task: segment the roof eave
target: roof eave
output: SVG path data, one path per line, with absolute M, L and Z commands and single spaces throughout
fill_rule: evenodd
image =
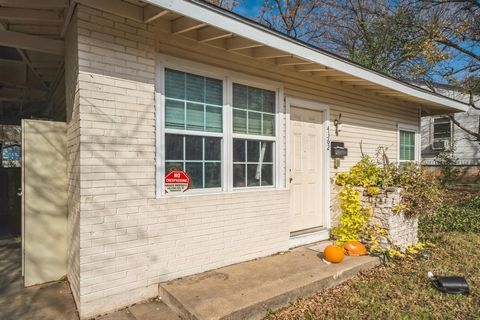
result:
M 407 96 L 413 97 L 425 101 L 429 108 L 433 108 L 446 109 L 450 112 L 463 112 L 468 110 L 468 105 L 466 104 L 420 88 L 374 71 L 368 69 L 345 59 L 323 51 L 322 50 L 269 29 L 247 19 L 243 19 L 237 15 L 230 14 L 222 9 L 216 7 L 197 0 L 144 0 L 152 4 L 230 32 L 263 44 L 270 47 L 290 53 L 294 55 L 351 75 L 378 85 L 394 90 Z

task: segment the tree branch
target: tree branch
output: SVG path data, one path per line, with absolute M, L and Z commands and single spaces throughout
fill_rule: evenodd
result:
M 458 127 L 470 135 L 474 137 L 476 141 L 478 141 L 480 144 L 480 133 L 477 133 L 464 127 L 461 123 L 457 121 L 453 115 L 449 115 L 450 120 Z

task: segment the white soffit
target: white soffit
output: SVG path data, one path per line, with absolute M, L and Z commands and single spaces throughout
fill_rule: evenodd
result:
M 269 30 L 254 22 L 247 21 L 239 17 L 227 13 L 203 3 L 185 0 L 145 0 L 145 1 L 168 10 L 235 34 L 242 37 L 247 38 L 273 48 L 287 52 L 291 54 L 342 72 L 349 74 L 353 76 L 421 100 L 441 108 L 448 108 L 454 111 L 468 111 L 468 105 L 458 101 L 415 87 L 381 74 L 375 72 L 327 53 L 303 43 Z

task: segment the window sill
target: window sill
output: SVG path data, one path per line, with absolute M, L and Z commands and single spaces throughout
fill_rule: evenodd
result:
M 166 194 L 162 193 L 161 195 L 155 197 L 159 199 L 180 198 L 185 197 L 211 196 L 238 194 L 256 192 L 262 192 L 285 191 L 290 190 L 286 188 L 268 187 L 250 187 L 248 188 L 235 188 L 230 191 L 223 191 L 218 189 L 205 191 L 187 192 L 174 194 Z

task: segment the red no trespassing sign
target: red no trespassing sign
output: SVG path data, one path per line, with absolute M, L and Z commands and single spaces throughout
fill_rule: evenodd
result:
M 165 177 L 165 192 L 168 193 L 175 193 L 184 192 L 188 190 L 190 186 L 190 179 L 187 173 L 183 171 L 179 170 L 172 170 L 172 171 L 168 173 Z

